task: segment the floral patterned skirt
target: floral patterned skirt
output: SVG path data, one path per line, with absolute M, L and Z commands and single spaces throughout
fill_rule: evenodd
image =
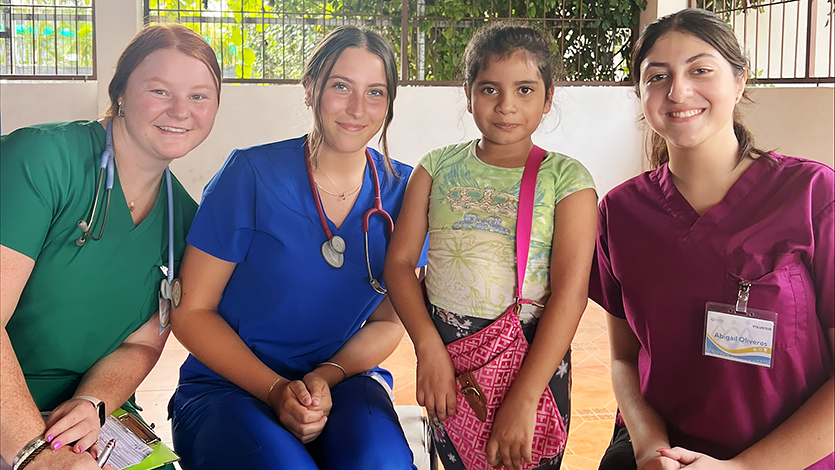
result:
M 430 315 L 444 343 L 447 344 L 461 338 L 475 333 L 488 326 L 493 320 L 471 317 L 447 311 L 434 305 L 430 305 Z M 570 423 L 571 360 L 571 349 L 569 348 L 549 384 L 551 390 L 564 421 L 566 432 L 568 432 Z M 446 470 L 467 470 L 461 462 L 457 452 L 448 438 L 442 422 L 436 418 L 430 418 L 430 425 L 432 429 L 432 437 L 439 455 Z M 527 341 L 532 343 L 537 325 L 537 321 L 522 323 L 522 328 Z M 560 468 L 563 454 L 561 453 L 550 462 L 537 468 L 537 470 L 556 470 Z

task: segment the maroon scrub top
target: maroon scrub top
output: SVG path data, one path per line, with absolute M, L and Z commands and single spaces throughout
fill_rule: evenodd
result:
M 772 154 L 773 161 L 761 158 L 748 168 L 719 204 L 700 216 L 678 191 L 666 164 L 632 179 L 609 192 L 600 203 L 600 223 L 596 257 L 591 276 L 590 297 L 616 317 L 626 319 L 641 345 L 638 361 L 641 391 L 645 399 L 665 419 L 671 444 L 727 460 L 757 442 L 787 419 L 829 378 L 833 360 L 825 333 L 835 326 L 835 300 L 833 192 L 833 168 L 812 161 Z M 703 356 L 705 303 L 711 301 L 735 304 L 741 280 L 751 281 L 749 307 L 778 312 L 772 369 Z M 833 454 L 809 468 L 835 469 Z

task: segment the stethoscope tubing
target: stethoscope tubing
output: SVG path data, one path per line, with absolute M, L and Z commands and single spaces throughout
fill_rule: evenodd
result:
M 394 223 L 392 218 L 388 212 L 383 209 L 380 184 L 378 173 L 374 162 L 371 156 L 370 151 L 366 148 L 365 152 L 368 165 L 371 170 L 374 183 L 375 198 L 373 206 L 366 211 L 363 216 L 362 227 L 364 235 L 366 264 L 369 279 L 369 283 L 374 290 L 382 295 L 387 293 L 386 289 L 375 279 L 371 270 L 368 239 L 370 216 L 377 214 L 381 216 L 385 219 L 388 230 L 389 238 L 394 230 Z M 305 161 L 312 193 L 320 222 L 328 241 L 335 237 L 329 228 L 325 216 L 322 202 L 313 175 L 313 171 L 309 155 L 309 148 L 305 142 Z M 330 261 L 325 260 L 330 265 Z M 339 267 L 332 265 L 335 268 Z
M 92 209 L 88 221 L 80 220 L 77 225 L 82 231 L 83 235 L 76 240 L 77 247 L 83 246 L 86 241 L 85 237 L 88 237 L 94 241 L 100 240 L 103 235 L 106 226 L 107 216 L 109 211 L 110 197 L 114 181 L 113 147 L 112 140 L 112 121 L 108 121 L 106 128 L 106 145 L 101 157 L 99 177 L 98 177 Z M 90 232 L 93 226 L 103 179 L 106 171 L 107 176 L 106 183 L 106 197 L 105 212 L 102 226 L 97 237 Z
M 173 195 L 170 169 L 167 166 L 165 170 L 165 175 L 167 191 L 168 219 L 168 265 L 167 280 L 170 282 L 174 280 L 174 230 L 174 212 Z
M 365 152 L 368 165 L 371 169 L 374 184 L 375 196 L 374 205 L 365 212 L 363 216 L 363 230 L 366 234 L 369 229 L 369 220 L 371 215 L 378 214 L 382 215 L 386 221 L 391 235 L 394 229 L 393 218 L 383 209 L 382 205 L 380 184 L 377 170 L 369 150 L 366 148 Z M 326 220 L 320 196 L 313 175 L 313 171 L 309 156 L 309 151 L 306 146 L 305 158 L 309 180 L 314 201 L 321 224 L 327 238 L 330 239 L 334 236 L 329 227 Z
M 92 209 L 88 221 L 82 220 L 78 222 L 78 227 L 83 233 L 76 241 L 77 246 L 83 247 L 87 240 L 98 241 L 102 238 L 107 222 L 111 196 L 115 178 L 112 120 L 106 124 L 106 145 L 101 157 L 100 170 L 95 192 Z M 174 224 L 173 193 L 170 168 L 166 167 L 164 171 L 166 183 L 168 214 L 168 254 L 167 279 L 170 282 L 174 280 Z M 106 173 L 105 187 L 106 193 L 105 207 L 101 227 L 98 236 L 93 236 L 92 231 L 98 206 L 102 183 Z
M 381 193 L 379 179 L 376 167 L 371 159 L 370 154 L 366 148 L 366 154 L 372 173 L 375 186 L 375 196 L 374 205 L 365 212 L 363 218 L 363 231 L 367 234 L 369 230 L 369 220 L 371 215 L 378 214 L 384 217 L 387 223 L 389 230 L 389 236 L 394 230 L 394 222 L 390 215 L 382 208 Z

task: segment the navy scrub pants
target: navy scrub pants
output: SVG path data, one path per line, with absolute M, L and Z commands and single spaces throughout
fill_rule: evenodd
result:
M 414 469 L 412 455 L 387 392 L 375 379 L 365 376 L 354 376 L 339 384 L 331 390 L 333 406 L 322 435 L 305 446 L 280 424 L 270 408 L 246 392 L 231 385 L 225 387 L 203 384 L 181 384 L 173 400 L 174 410 L 173 439 L 176 452 L 182 457 L 181 464 L 184 470 L 228 470 L 232 469 L 265 470 L 291 469 L 296 470 L 359 470 L 363 469 L 390 470 Z

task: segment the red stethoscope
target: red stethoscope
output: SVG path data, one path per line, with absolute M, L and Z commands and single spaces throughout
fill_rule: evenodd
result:
M 337 269 L 343 266 L 346 247 L 344 239 L 338 235 L 334 235 L 330 230 L 326 221 L 322 203 L 313 175 L 313 170 L 311 166 L 308 147 L 305 143 L 305 160 L 311 189 L 321 224 L 327 237 L 326 241 L 322 244 L 321 251 L 324 260 L 332 267 Z M 365 241 L 365 254 L 369 283 L 377 293 L 384 295 L 388 292 L 373 275 L 371 270 L 368 246 L 369 218 L 373 215 L 378 214 L 385 218 L 389 238 L 392 234 L 394 229 L 393 218 L 382 208 L 381 192 L 378 174 L 375 164 L 367 147 L 365 151 L 368 165 L 371 169 L 374 183 L 375 193 L 374 205 L 365 212 L 362 225 Z

